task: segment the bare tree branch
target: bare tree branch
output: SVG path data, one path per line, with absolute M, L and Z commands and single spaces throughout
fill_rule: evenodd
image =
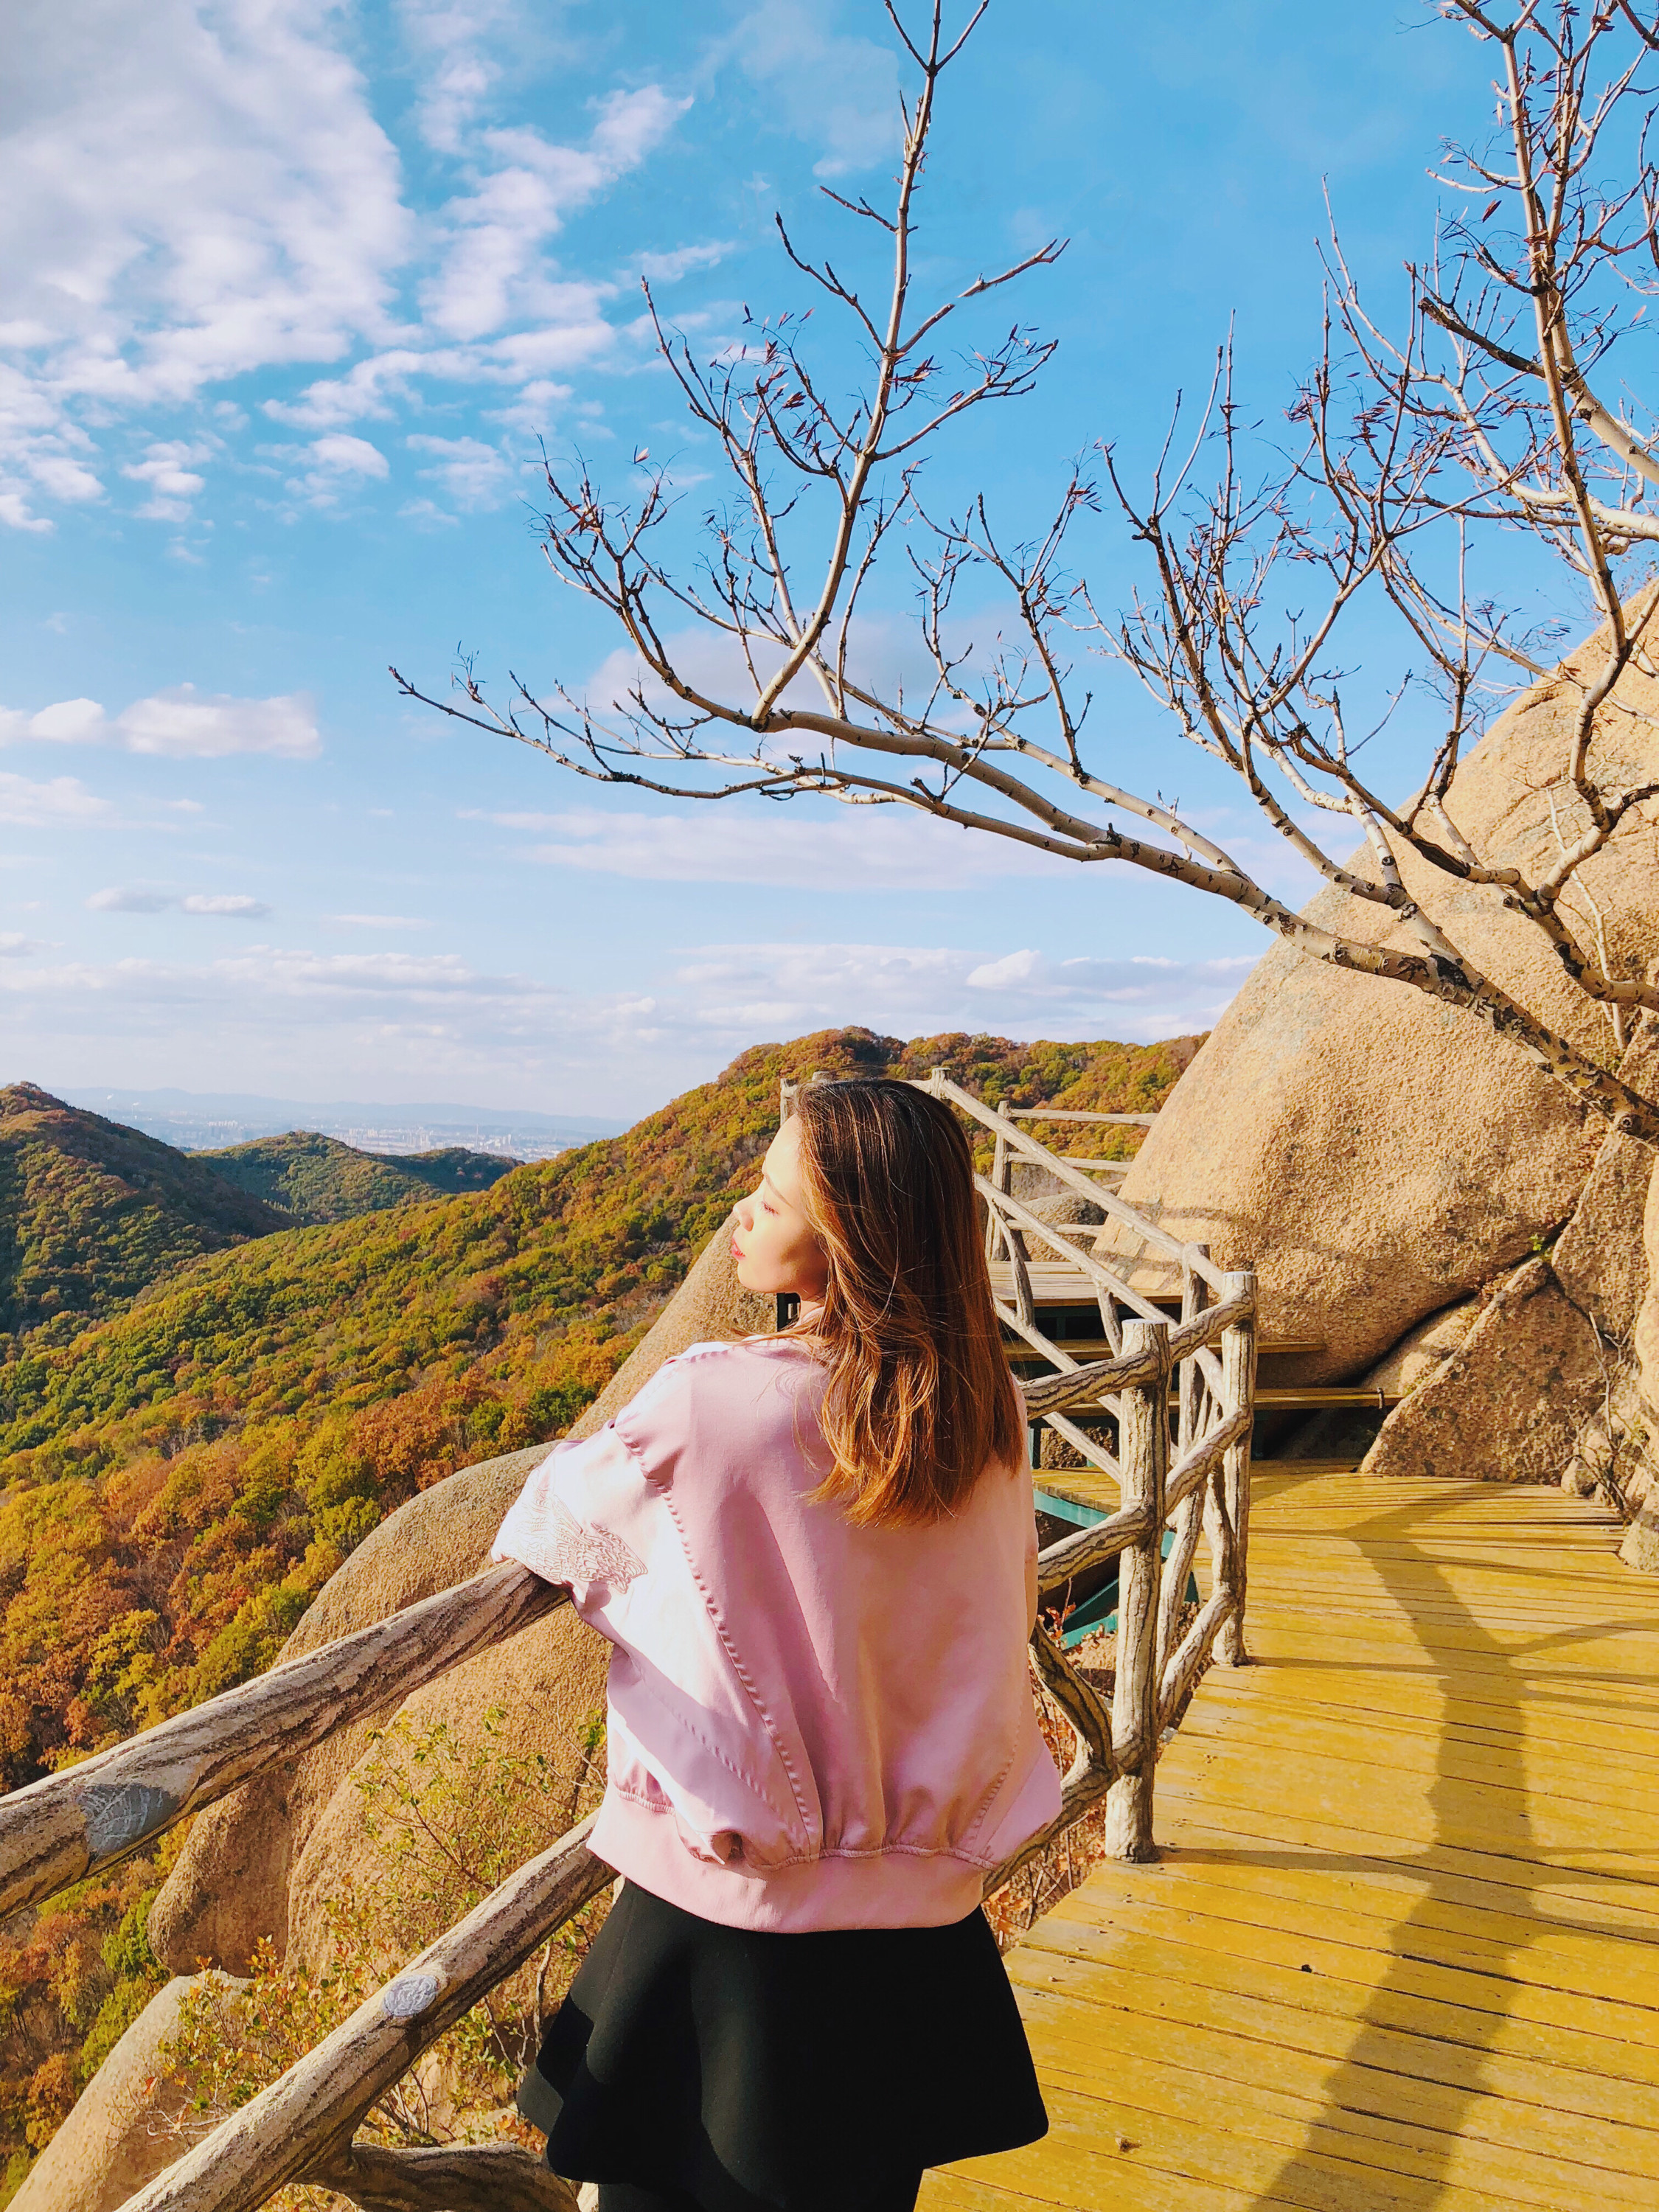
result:
M 1607 359 L 1659 291 L 1659 173 L 1647 150 L 1655 24 L 1629 4 L 1441 0 L 1497 64 L 1495 145 L 1443 149 L 1444 217 L 1396 331 L 1373 318 L 1332 230 L 1322 346 L 1273 444 L 1243 417 L 1229 340 L 1188 439 L 1178 405 L 1146 491 L 1136 491 L 1112 442 L 1070 473 L 1047 524 L 1029 538 L 994 524 L 983 495 L 923 504 L 921 473 L 971 410 L 1030 393 L 1054 348 L 1017 320 L 952 364 L 937 350 L 1011 286 L 1059 258 L 1060 240 L 924 297 L 916 258 L 927 161 L 945 76 L 984 9 L 883 2 L 915 79 L 901 104 L 902 152 L 890 204 L 826 194 L 853 231 L 854 258 L 813 255 L 778 224 L 786 264 L 841 323 L 866 368 L 850 398 L 807 351 L 822 327 L 795 311 L 744 321 L 735 342 L 705 362 L 647 305 L 663 362 L 723 468 L 727 502 L 704 514 L 694 574 L 677 564 L 678 496 L 665 469 L 630 505 L 608 504 L 583 467 L 546 466 L 543 545 L 552 574 L 611 617 L 637 667 L 621 698 L 518 681 L 498 705 L 469 663 L 443 698 L 392 672 L 404 692 L 474 728 L 531 745 L 579 776 L 672 798 L 905 806 L 963 830 L 1079 864 L 1119 863 L 1225 900 L 1316 960 L 1417 989 L 1475 1014 L 1595 1111 L 1659 1141 L 1659 1109 L 1480 969 L 1435 884 L 1483 893 L 1528 928 L 1620 1043 L 1627 1011 L 1659 1009 L 1659 984 L 1611 968 L 1610 937 L 1583 872 L 1659 819 L 1659 781 L 1608 767 L 1603 732 L 1646 721 L 1632 677 L 1659 680 L 1648 636 L 1659 605 L 1646 548 L 1659 542 L 1659 423 L 1601 396 Z M 1318 927 L 1269 890 L 1238 847 L 1133 770 L 1134 747 L 1075 678 L 1078 641 L 1133 673 L 1170 731 L 1229 774 L 1276 846 L 1377 919 L 1382 933 Z M 1570 727 L 1547 793 L 1555 848 L 1528 869 L 1458 823 L 1455 777 L 1517 678 L 1547 684 L 1567 705 Z M 1104 616 L 1069 561 L 1073 536 L 1105 493 L 1144 553 L 1146 581 L 1120 613 Z M 1562 662 L 1555 633 L 1522 620 L 1511 584 L 1516 545 L 1563 568 L 1597 626 L 1589 644 Z M 1404 658 L 1370 693 L 1340 656 L 1379 617 L 1395 625 Z M 878 672 L 867 622 L 892 615 L 896 579 L 915 608 L 901 676 Z M 1397 715 L 1405 702 L 1437 717 L 1418 766 L 1401 775 Z M 866 283 L 859 241 L 890 250 L 884 272 Z

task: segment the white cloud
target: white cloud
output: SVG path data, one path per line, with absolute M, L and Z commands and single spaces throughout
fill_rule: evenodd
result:
M 152 496 L 137 512 L 145 519 L 181 521 L 189 518 L 194 496 L 204 488 L 205 478 L 195 472 L 195 465 L 210 459 L 215 448 L 199 441 L 173 441 L 151 442 L 141 461 L 123 465 L 122 474 L 127 478 L 149 485 Z
M 27 525 L 29 488 L 56 498 L 93 495 L 99 488 L 99 458 L 88 433 L 112 412 L 180 405 L 216 381 L 275 363 L 334 360 L 361 339 L 387 332 L 392 277 L 414 242 L 394 148 L 370 112 L 360 73 L 338 43 L 339 19 L 324 0 L 228 0 L 211 11 L 191 0 L 151 0 L 137 36 L 126 0 L 87 0 L 68 10 L 43 0 L 17 0 L 9 15 L 9 110 L 16 121 L 0 144 L 0 198 L 8 209 L 0 270 L 16 368 L 3 405 L 7 515 Z M 177 494 L 152 493 L 166 520 Z
M 344 377 L 319 382 L 292 403 L 269 398 L 263 403 L 264 412 L 274 419 L 304 428 L 323 428 L 368 416 L 386 416 L 411 392 L 414 377 L 433 367 L 431 357 L 404 346 L 360 360 Z
M 337 925 L 378 930 L 420 930 L 432 926 L 422 919 L 399 915 L 343 913 L 326 915 L 322 919 Z
M 506 829 L 556 832 L 556 842 L 531 847 L 530 857 L 544 864 L 651 881 L 720 882 L 816 890 L 952 890 L 1009 875 L 1058 874 L 1073 866 L 1018 842 L 969 832 L 902 807 L 853 808 L 798 804 L 748 814 L 720 804 L 687 815 L 647 815 L 584 809 L 551 814 L 497 814 L 484 817 Z
M 550 262 L 547 248 L 570 216 L 647 159 L 692 103 L 652 84 L 601 100 L 586 146 L 559 145 L 532 128 L 481 130 L 470 144 L 482 158 L 468 190 L 452 198 L 432 221 L 429 240 L 438 263 L 419 287 L 422 326 L 339 376 L 319 380 L 293 401 L 267 401 L 265 410 L 277 419 L 319 429 L 390 412 L 410 398 L 419 379 L 520 388 L 505 412 L 508 419 L 545 428 L 549 400 L 567 395 L 549 379 L 611 352 L 617 337 L 605 312 L 617 289 L 613 283 L 573 279 Z M 487 77 L 468 64 L 468 99 L 488 90 Z
M 179 901 L 180 910 L 190 915 L 248 921 L 267 918 L 272 911 L 268 904 L 247 895 L 213 894 L 189 894 Z
M 33 742 L 100 744 L 137 754 L 176 758 L 206 758 L 258 752 L 291 759 L 313 758 L 321 750 L 313 701 L 306 694 L 283 695 L 261 700 L 199 693 L 185 683 L 134 702 L 112 719 L 99 702 L 83 697 L 60 702 L 33 713 L 0 708 L 0 745 Z M 171 802 L 182 811 L 200 811 L 198 801 Z
M 0 932 L 0 957 L 10 958 L 27 957 L 46 949 L 46 941 L 28 937 L 18 932 Z
M 113 822 L 116 811 L 110 802 L 88 793 L 78 779 L 62 775 L 40 783 L 15 774 L 0 772 L 0 823 L 31 827 L 76 826 Z
M 768 95 L 772 112 L 799 137 L 823 149 L 815 173 L 825 178 L 868 166 L 891 153 L 898 143 L 898 71 L 896 51 L 861 37 L 839 35 L 825 27 L 823 8 L 805 0 L 767 0 L 734 26 L 723 48 Z
M 1054 1006 L 1077 1004 L 1172 1006 L 1224 1002 L 1235 992 L 1255 962 L 1255 956 L 1236 956 L 1206 961 L 1178 961 L 1154 955 L 1110 960 L 1085 956 L 1060 960 L 1026 948 L 974 967 L 964 978 L 969 989 L 1000 994 L 1013 994 Z
M 1107 1036 L 1142 1042 L 1209 1027 L 1234 994 L 1255 961 L 1252 957 L 1182 962 L 1158 957 L 1048 962 L 1024 951 L 987 961 L 969 951 L 944 948 L 824 944 L 703 947 L 678 969 L 676 981 L 692 997 L 705 1020 L 726 1031 L 751 1037 L 794 1034 L 833 1024 L 856 1023 L 906 1036 L 960 1029 L 1014 1036 Z
M 561 322 L 570 302 L 544 266 L 544 247 L 569 216 L 647 157 L 692 103 L 649 85 L 612 94 L 597 103 L 597 120 L 585 149 L 555 143 L 531 127 L 486 131 L 480 143 L 495 163 L 470 191 L 451 200 L 440 220 L 447 241 L 441 269 L 423 287 L 422 301 L 433 326 L 463 343 L 489 338 L 510 321 L 551 315 Z
M 386 478 L 390 468 L 385 455 L 369 441 L 355 435 L 336 433 L 313 440 L 308 450 L 313 465 L 338 475 Z
M 512 463 L 497 449 L 470 436 L 453 440 L 417 434 L 410 436 L 405 442 L 412 452 L 431 457 L 431 465 L 418 471 L 423 478 L 437 482 L 453 501 L 469 509 L 498 505 L 516 473 Z
M 108 913 L 155 914 L 174 908 L 191 916 L 250 921 L 267 918 L 272 911 L 269 905 L 249 895 L 192 893 L 181 896 L 142 886 L 112 886 L 92 894 L 84 903 L 90 911 Z
M 1011 957 L 953 948 L 846 943 L 695 947 L 669 959 L 641 990 L 587 993 L 522 974 L 482 972 L 457 954 L 385 951 L 331 954 L 261 945 L 197 965 L 134 960 L 0 966 L 13 1064 L 51 1066 L 57 1082 L 94 1082 L 118 1060 L 122 1080 L 276 1090 L 284 1086 L 488 1084 L 554 1109 L 642 1110 L 712 1073 L 746 1046 L 848 1022 L 908 1037 L 955 1030 L 1030 1036 L 1154 1039 L 1209 1026 L 1249 963 L 1146 961 L 1082 963 L 1065 997 L 1033 998 L 1021 954 L 1002 983 L 992 980 Z
M 386 478 L 390 465 L 384 453 L 370 441 L 345 432 L 333 431 L 314 440 L 292 455 L 298 465 L 296 471 L 286 480 L 289 494 L 316 509 L 326 511 L 338 506 L 343 496 L 368 483 Z
M 153 914 L 164 911 L 174 903 L 173 895 L 136 886 L 110 886 L 90 895 L 85 902 L 87 908 L 92 912 Z
M 426 65 L 417 113 L 422 134 L 428 146 L 448 155 L 465 151 L 466 133 L 483 112 L 501 74 L 501 65 L 489 49 L 489 34 L 511 20 L 512 0 L 402 0 L 398 10 L 406 38 Z
M 417 89 L 416 114 L 428 148 L 458 164 L 448 198 L 429 213 L 407 203 L 398 149 L 376 117 L 355 52 L 361 26 L 331 0 L 153 0 L 137 37 L 129 0 L 85 0 L 74 9 L 18 0 L 9 15 L 8 131 L 0 141 L 0 201 L 9 210 L 0 261 L 0 522 L 27 531 L 52 527 L 42 503 L 99 498 L 112 481 L 137 488 L 141 516 L 176 526 L 208 488 L 210 467 L 246 418 L 213 387 L 256 371 L 310 367 L 310 389 L 264 400 L 270 416 L 325 434 L 412 402 L 423 379 L 514 392 L 538 383 L 533 413 L 544 424 L 548 378 L 613 350 L 612 283 L 575 280 L 550 259 L 550 246 L 571 216 L 648 159 L 691 102 L 653 83 L 611 92 L 566 145 L 531 127 L 500 128 L 489 117 L 510 91 L 492 37 L 547 39 L 507 0 L 404 0 L 397 15 Z M 323 506 L 386 475 L 386 465 L 320 441 L 301 459 L 297 495 Z M 124 453 L 106 453 L 112 424 L 168 411 L 176 418 Z M 178 410 L 211 409 L 213 436 L 176 428 Z M 684 266 L 705 266 L 714 248 L 684 248 Z
M 691 272 L 715 266 L 732 249 L 730 241 L 714 241 L 664 252 L 648 252 L 638 257 L 639 273 L 653 284 L 675 283 Z

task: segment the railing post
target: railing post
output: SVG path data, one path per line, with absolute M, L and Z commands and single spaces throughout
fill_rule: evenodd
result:
M 1223 1478 L 1223 1493 L 1231 1541 L 1225 1553 L 1231 1567 L 1232 1607 L 1218 1639 L 1218 1656 L 1225 1664 L 1235 1666 L 1248 1663 L 1245 1634 L 1251 1473 L 1251 1431 L 1247 1426 L 1242 1437 L 1226 1449 Z M 1223 1296 L 1225 1300 L 1248 1298 L 1250 1302 L 1247 1318 L 1224 1329 L 1220 1346 L 1223 1388 L 1228 1412 L 1255 1405 L 1257 1329 L 1255 1306 L 1256 1279 L 1254 1270 L 1228 1272 L 1224 1279 Z
M 1114 1744 L 1131 1750 L 1131 1758 L 1109 1792 L 1104 1841 L 1109 1854 L 1125 1860 L 1145 1861 L 1156 1857 L 1152 1826 L 1154 1779 L 1158 1748 L 1158 1678 L 1157 1642 L 1163 1528 L 1169 1442 L 1168 1389 L 1170 1367 L 1169 1323 L 1130 1321 L 1123 1328 L 1123 1354 L 1154 1352 L 1157 1365 L 1152 1380 L 1121 1389 L 1119 1399 L 1119 1454 L 1123 1509 L 1145 1508 L 1150 1516 L 1150 1532 L 1121 1556 L 1115 1669 L 1112 1712 Z
M 1193 1493 L 1178 1509 L 1171 1553 L 1162 1571 L 1157 1649 L 1160 1672 L 1175 1649 L 1185 1590 L 1202 1527 L 1203 1498 L 1201 1490 Z M 1205 1388 L 1200 1364 L 1195 1354 L 1179 1364 L 1177 1444 L 1182 1455 L 1198 1443 Z M 1208 1285 L 1191 1264 L 1183 1264 L 1182 1317 L 1183 1324 L 1196 1319 L 1206 1303 Z M 1209 1246 L 1199 1245 L 1194 1249 L 1207 1259 Z
M 998 1191 L 1006 1194 L 1010 1190 L 1009 1149 L 1006 1133 L 1000 1128 L 995 1134 L 993 1164 L 989 1181 Z M 997 1246 L 1001 1240 L 999 1218 L 988 1204 L 986 1255 L 988 1261 L 994 1261 L 997 1255 Z

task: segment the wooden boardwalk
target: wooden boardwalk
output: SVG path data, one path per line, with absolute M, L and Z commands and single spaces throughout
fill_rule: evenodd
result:
M 1210 1671 L 1158 1771 L 1158 1865 L 1101 1867 L 1010 1958 L 1053 2121 L 1042 2144 L 928 2177 L 923 2212 L 1022 2212 L 1028 2204 L 1114 2212 L 1381 2212 L 1396 2207 L 1463 2212 L 1659 2208 L 1659 1587 L 1618 1565 L 1612 1516 L 1556 1492 L 1469 1484 L 1365 1482 L 1350 1472 L 1260 1477 L 1250 1544 L 1250 1668 Z

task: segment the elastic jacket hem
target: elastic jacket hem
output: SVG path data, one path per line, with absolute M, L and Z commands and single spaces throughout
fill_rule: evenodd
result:
M 589 1843 L 594 1855 L 639 1887 L 705 1920 L 757 1931 L 793 1932 L 811 1929 L 945 1926 L 961 1920 L 981 1904 L 988 1869 L 953 1853 L 894 1847 L 853 1855 L 830 1852 L 779 1868 L 750 1870 L 739 1862 L 721 1864 L 692 1855 L 680 1836 L 671 1809 L 658 1810 L 612 1791 L 606 1793 Z

